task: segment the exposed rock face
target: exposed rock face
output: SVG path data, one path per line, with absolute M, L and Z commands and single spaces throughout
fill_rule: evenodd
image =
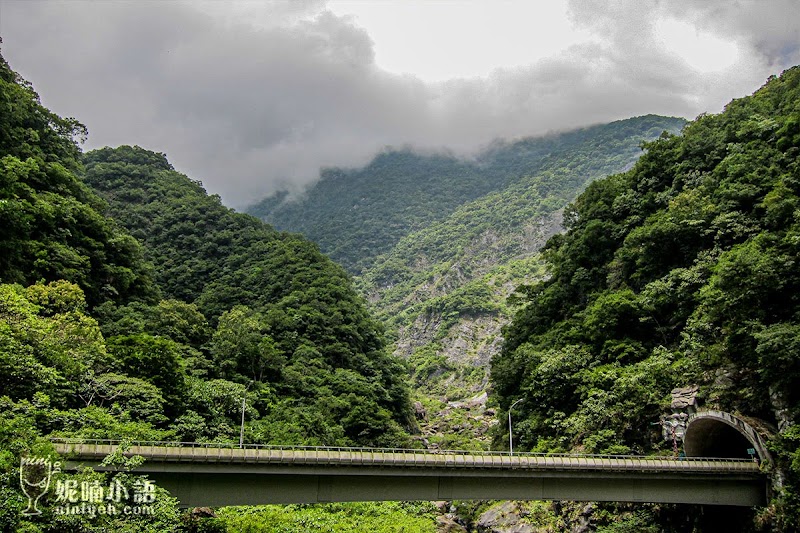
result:
M 404 325 L 399 328 L 394 355 L 402 357 L 409 357 L 415 350 L 432 342 L 436 336 L 442 321 L 441 315 L 434 315 L 422 314 L 417 316 L 413 323 L 409 325 Z
M 531 525 L 522 521 L 522 517 L 527 513 L 517 502 L 510 501 L 506 501 L 486 511 L 480 516 L 476 525 L 476 531 L 480 533 L 533 533 L 535 529 Z
M 456 325 L 452 327 L 442 342 L 443 346 L 442 354 L 447 356 L 450 361 L 469 363 L 475 366 L 487 366 L 493 355 L 499 352 L 503 341 L 501 331 L 506 322 L 505 317 L 493 315 L 483 315 L 471 317 L 462 317 Z
M 683 442 L 687 427 L 689 414 L 682 412 L 661 416 L 662 432 L 662 437 L 665 442 L 673 442 L 676 449 L 679 448 L 679 443 Z
M 459 402 L 448 402 L 448 406 L 459 409 L 465 409 L 484 408 L 488 399 L 488 394 L 485 390 L 483 392 L 465 401 Z
M 697 407 L 697 399 L 696 397 L 700 387 L 696 385 L 692 385 L 687 387 L 673 389 L 671 392 L 672 399 L 671 404 L 671 408 L 674 410 L 690 411 L 691 412 L 695 411 Z
M 394 355 L 407 358 L 416 350 L 438 339 L 443 349 L 439 352 L 451 361 L 476 366 L 487 366 L 493 355 L 499 352 L 503 341 L 501 333 L 502 327 L 509 321 L 505 316 L 486 314 L 471 316 L 463 316 L 441 337 L 439 330 L 443 322 L 442 317 L 437 314 L 420 314 L 411 325 L 400 327 Z
M 467 529 L 457 521 L 457 517 L 451 514 L 444 514 L 446 515 L 437 516 L 436 521 L 437 533 L 468 533 Z
M 428 282 L 418 286 L 403 299 L 407 306 L 444 295 L 472 280 L 483 276 L 510 259 L 509 242 L 513 243 L 515 258 L 530 257 L 537 253 L 551 236 L 562 230 L 563 208 L 531 222 L 502 238 L 493 228 L 481 234 L 445 272 L 436 275 Z M 435 313 L 417 315 L 412 322 L 399 327 L 395 355 L 407 358 L 416 350 L 436 340 L 442 345 L 441 354 L 446 355 L 450 361 L 477 366 L 487 366 L 493 355 L 499 352 L 503 341 L 501 330 L 510 318 L 498 314 L 487 313 L 460 316 L 457 323 L 442 335 L 440 328 L 444 320 L 441 315 Z M 510 279 L 497 288 L 498 296 L 505 300 L 520 284 L 534 281 L 524 279 Z M 429 268 L 429 262 L 419 260 L 414 269 Z
M 421 402 L 415 401 L 413 405 L 415 416 L 417 420 L 428 422 L 428 417 L 427 412 Z
M 679 443 L 683 442 L 687 427 L 689 415 L 696 412 L 698 407 L 697 395 L 699 391 L 699 386 L 695 385 L 691 385 L 686 387 L 676 388 L 671 391 L 672 398 L 670 408 L 672 413 L 662 415 L 661 419 L 662 429 L 662 436 L 665 442 L 672 442 L 675 447 L 675 452 L 678 453 Z
M 731 388 L 735 387 L 737 370 L 735 366 L 731 365 L 727 365 L 716 369 L 714 375 L 713 386 L 717 394 Z
M 584 506 L 572 528 L 572 533 L 591 533 L 597 529 L 592 523 L 592 519 L 594 512 L 594 506 L 591 502 Z
M 789 409 L 789 404 L 784 395 L 775 387 L 770 387 L 769 391 L 770 395 L 770 399 L 774 414 L 778 424 L 778 430 L 782 431 L 788 428 L 794 422 Z

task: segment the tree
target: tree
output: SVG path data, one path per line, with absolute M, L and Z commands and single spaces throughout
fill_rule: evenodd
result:
M 279 382 L 281 374 L 281 369 L 287 360 L 279 350 L 274 340 L 267 334 L 268 328 L 261 315 L 244 306 L 237 306 L 221 316 L 211 342 L 211 353 L 220 374 L 224 377 L 256 382 Z
M 73 119 L 63 119 L 42 106 L 36 93 L 0 56 L 0 182 L 0 273 L 0 283 L 30 284 L 43 279 L 49 281 L 64 279 L 81 286 L 90 308 L 108 300 L 118 301 L 136 298 L 149 299 L 155 295 L 153 286 L 139 244 L 104 214 L 104 203 L 76 176 L 80 170 L 78 140 L 85 138 L 86 128 Z
M 116 371 L 134 377 L 142 379 L 158 388 L 165 401 L 165 413 L 170 419 L 182 411 L 187 391 L 186 372 L 179 346 L 174 341 L 145 334 L 112 337 L 107 340 L 107 348 L 112 357 L 111 367 Z

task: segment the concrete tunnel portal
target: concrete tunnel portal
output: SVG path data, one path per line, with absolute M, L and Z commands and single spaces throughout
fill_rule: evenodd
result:
M 741 458 L 746 459 L 754 456 L 761 462 L 772 463 L 772 459 L 763 439 L 753 426 L 735 415 L 721 411 L 708 410 L 697 412 L 690 417 L 683 440 L 685 455 L 691 457 Z

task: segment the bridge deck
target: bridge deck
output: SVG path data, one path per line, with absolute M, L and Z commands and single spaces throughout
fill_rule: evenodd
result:
M 454 451 L 436 453 L 420 450 L 393 450 L 309 447 L 230 446 L 182 443 L 134 443 L 123 453 L 143 456 L 147 461 L 135 471 L 145 474 L 167 489 L 185 506 L 252 505 L 270 503 L 306 503 L 341 501 L 506 499 L 649 502 L 750 506 L 763 504 L 766 496 L 766 479 L 755 462 L 747 460 L 692 458 L 678 460 L 660 457 L 547 455 Z M 103 458 L 117 449 L 120 444 L 106 441 L 69 442 L 56 441 L 56 449 L 67 457 L 66 469 L 87 465 L 98 468 Z
M 243 463 L 256 464 L 360 466 L 481 469 L 563 470 L 568 469 L 613 471 L 662 472 L 759 473 L 759 464 L 751 460 L 700 458 L 685 458 L 679 459 L 659 457 L 548 454 L 464 451 L 445 451 L 438 453 L 422 450 L 404 450 L 357 448 L 247 446 L 241 447 L 184 443 L 180 446 L 169 443 L 132 444 L 125 454 L 142 456 L 149 461 L 163 463 Z M 118 443 L 90 441 L 85 442 L 55 441 L 58 452 L 86 460 L 100 460 L 118 447 Z

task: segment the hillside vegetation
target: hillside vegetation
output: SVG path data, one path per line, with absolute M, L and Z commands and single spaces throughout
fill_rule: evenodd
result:
M 258 442 L 397 444 L 402 438 L 397 422 L 406 422 L 408 399 L 403 366 L 385 351 L 381 329 L 352 288 L 348 275 L 303 237 L 278 232 L 254 218 L 225 208 L 216 197 L 208 196 L 199 184 L 172 169 L 164 156 L 140 148 L 123 146 L 92 151 L 84 155 L 86 182 L 109 202 L 109 213 L 143 243 L 146 258 L 155 265 L 155 278 L 167 299 L 192 302 L 195 322 L 209 321 L 205 336 L 199 326 L 189 344 L 200 352 L 203 375 L 246 384 L 255 383 L 267 403 L 262 408 L 271 413 L 269 422 L 263 418 L 253 436 Z M 107 335 L 147 333 L 148 311 L 135 304 L 121 307 L 108 304 L 97 309 Z M 138 324 L 131 316 L 143 318 Z
M 43 108 L 35 91 L 0 58 L 0 530 L 21 532 L 308 531 L 458 531 L 462 524 L 487 529 L 514 517 L 514 527 L 567 528 L 592 520 L 598 531 L 719 531 L 721 516 L 732 529 L 791 532 L 800 521 L 800 272 L 800 66 L 771 79 L 753 96 L 732 101 L 721 114 L 701 116 L 682 130 L 681 119 L 646 116 L 569 133 L 493 145 L 474 160 L 389 150 L 362 170 L 331 169 L 302 199 L 272 198 L 259 205 L 261 215 L 305 231 L 359 275 L 357 292 L 348 273 L 305 237 L 279 231 L 252 216 L 236 213 L 172 166 L 164 154 L 129 146 L 80 153 L 85 127 Z M 523 399 L 514 410 L 515 450 L 672 454 L 655 426 L 673 387 L 698 384 L 703 403 L 775 426 L 770 445 L 783 480 L 768 507 L 738 513 L 683 506 L 621 504 L 579 507 L 566 503 L 378 503 L 226 508 L 210 519 L 179 511 L 178 502 L 159 488 L 153 514 L 123 515 L 120 506 L 134 504 L 132 496 L 112 504 L 117 514 L 62 515 L 54 490 L 40 499 L 41 516 L 22 516 L 28 500 L 20 488 L 21 456 L 57 458 L 50 437 L 238 443 L 243 409 L 245 443 L 413 446 L 423 437 L 412 437 L 410 377 L 417 389 L 416 417 L 441 434 L 422 443 L 431 447 L 505 447 L 508 435 L 503 421 L 512 402 Z M 57 473 L 52 480 L 107 487 L 113 482 L 135 494 L 137 460 L 117 453 L 106 459 L 117 471 Z M 463 400 L 488 385 L 492 395 Z M 492 360 L 489 382 L 481 365 Z
M 175 171 L 164 155 L 129 146 L 81 154 L 75 140 L 86 131 L 77 121 L 62 119 L 43 107 L 33 89 L 0 58 L 0 290 L 0 527 L 4 531 L 198 531 L 190 515 L 182 518 L 174 499 L 159 489 L 155 514 L 130 518 L 119 510 L 133 500 L 116 501 L 117 515 L 57 515 L 55 490 L 39 501 L 44 514 L 27 519 L 21 514 L 28 501 L 20 489 L 20 456 L 56 457 L 48 437 L 238 443 L 244 404 L 244 441 L 266 444 L 408 445 L 409 397 L 404 366 L 386 351 L 381 327 L 370 315 L 346 273 L 303 237 L 279 232 L 250 216 L 233 212 L 189 178 Z M 120 472 L 59 474 L 56 479 L 108 486 L 114 480 L 132 492 L 139 478 L 124 472 L 136 463 L 112 457 Z M 415 518 L 416 511 L 375 507 L 374 511 Z M 224 522 L 211 520 L 202 531 L 224 531 Z
M 42 279 L 69 279 L 80 286 L 90 305 L 129 299 L 152 300 L 157 293 L 142 255 L 141 245 L 106 215 L 104 203 L 78 178 L 80 151 L 77 144 L 87 135 L 85 127 L 75 120 L 59 117 L 40 105 L 34 89 L 10 69 L 4 59 L 0 56 L 0 282 L 28 285 Z
M 448 408 L 443 402 L 469 398 L 487 386 L 488 362 L 502 344 L 501 328 L 512 313 L 506 300 L 516 286 L 543 278 L 544 270 L 537 251 L 560 226 L 562 209 L 592 180 L 628 168 L 640 156 L 642 140 L 653 140 L 665 131 L 678 132 L 685 120 L 650 115 L 558 134 L 507 141 L 496 141 L 473 160 L 460 160 L 448 155 L 427 155 L 407 150 L 383 152 L 364 168 L 356 170 L 328 169 L 322 173 L 322 179 L 298 199 L 279 194 L 260 203 L 250 211 L 284 228 L 302 232 L 358 273 L 357 286 L 387 327 L 396 354 L 409 358 L 413 383 L 434 419 Z M 465 427 L 459 415 L 455 423 L 442 426 L 442 438 L 431 435 L 441 446 L 473 446 L 477 443 L 453 436 L 455 425 Z
M 524 174 L 504 188 L 462 205 L 446 218 L 403 238 L 392 250 L 374 260 L 374 266 L 357 279 L 357 285 L 386 324 L 397 355 L 408 357 L 417 394 L 430 413 L 430 424 L 423 424 L 431 444 L 438 443 L 442 446 L 489 446 L 483 414 L 479 409 L 464 413 L 445 404 L 479 397 L 488 385 L 488 364 L 503 343 L 502 328 L 510 319 L 514 308 L 507 300 L 517 286 L 543 279 L 546 273 L 538 251 L 551 235 L 561 230 L 562 209 L 592 180 L 629 168 L 641 154 L 641 142 L 655 139 L 665 131 L 677 132 L 685 121 L 668 117 L 644 116 L 580 130 L 549 139 L 552 151 L 544 155 L 522 149 L 538 141 L 528 140 L 496 145 L 493 156 L 518 172 L 534 168 L 530 174 Z M 568 149 L 556 144 L 556 139 L 567 140 Z M 525 162 L 521 155 L 526 153 L 532 158 Z M 469 437 L 478 435 L 480 444 Z M 475 417 L 482 423 L 470 423 Z
M 795 424 L 800 406 L 798 343 L 800 336 L 800 168 L 800 67 L 771 79 L 753 96 L 732 101 L 721 114 L 701 116 L 685 128 L 682 136 L 667 136 L 647 145 L 645 154 L 630 171 L 593 182 L 564 214 L 565 234 L 552 237 L 545 248 L 550 278 L 521 289 L 526 302 L 505 332 L 506 344 L 492 362 L 491 381 L 502 410 L 519 398 L 525 399 L 516 409 L 514 433 L 522 449 L 544 451 L 576 450 L 605 453 L 649 453 L 663 448 L 658 432 L 649 429 L 669 401 L 670 388 L 698 383 L 705 405 L 769 421 L 781 430 L 772 445 L 787 476 L 785 489 L 769 508 L 759 513 L 755 523 L 766 529 L 791 531 L 798 522 L 797 476 L 800 472 L 800 435 Z M 495 438 L 503 439 L 501 426 Z
M 639 146 L 645 140 L 652 140 L 666 130 L 677 131 L 684 122 L 680 119 L 646 116 L 580 130 L 547 141 L 553 152 L 531 158 L 524 167 L 516 158 L 527 144 L 537 145 L 538 139 L 527 140 L 494 149 L 492 160 L 501 161 L 517 171 L 532 169 L 504 188 L 462 205 L 445 219 L 404 237 L 391 251 L 377 258 L 375 265 L 360 277 L 359 285 L 380 311 L 391 317 L 393 325 L 410 322 L 423 310 L 460 311 L 466 314 L 496 310 L 498 304 L 492 296 L 493 290 L 478 280 L 500 265 L 533 256 L 550 236 L 560 229 L 561 211 L 590 181 L 630 166 L 641 153 Z
M 375 157 L 371 163 L 360 169 L 326 169 L 321 174 L 321 180 L 298 197 L 291 197 L 284 193 L 274 195 L 249 208 L 248 212 L 282 229 L 301 233 L 319 245 L 323 251 L 356 275 L 371 267 L 376 257 L 391 250 L 403 237 L 445 219 L 463 205 L 492 192 L 501 190 L 523 177 L 537 173 L 551 162 L 577 149 L 585 151 L 596 133 L 595 127 L 571 132 L 518 140 L 513 142 L 497 141 L 472 160 L 466 160 L 447 154 L 422 154 L 409 149 L 395 150 L 389 149 Z M 627 134 L 639 135 L 651 127 L 657 136 L 662 130 L 679 127 L 680 119 L 665 119 L 661 117 L 643 117 L 638 120 L 617 126 L 616 135 L 612 134 L 605 139 L 617 147 Z M 624 151 L 616 151 L 615 156 L 626 158 Z M 593 147 L 603 151 L 604 146 L 598 142 Z

